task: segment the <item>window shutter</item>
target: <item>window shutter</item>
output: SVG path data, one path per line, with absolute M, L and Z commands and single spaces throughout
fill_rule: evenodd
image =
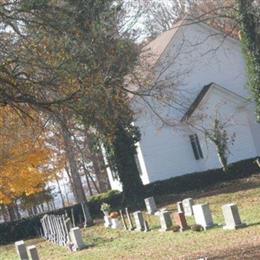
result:
M 195 141 L 194 135 L 190 135 L 189 138 L 190 136 L 190 140 L 194 155 L 196 160 L 199 160 L 199 153 L 198 153 Z
M 203 159 L 203 154 L 200 144 L 197 134 L 194 134 L 189 136 L 191 144 L 193 150 L 194 156 L 196 160 Z

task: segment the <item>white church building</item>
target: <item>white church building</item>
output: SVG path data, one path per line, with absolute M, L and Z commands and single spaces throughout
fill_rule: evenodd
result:
M 185 21 L 181 21 L 172 29 L 163 33 L 143 48 L 153 55 L 147 60 L 155 77 L 160 84 L 172 88 L 172 95 L 167 102 L 172 102 L 172 106 L 157 104 L 153 103 L 150 107 L 144 102 L 143 107 L 141 100 L 138 104 L 138 111 L 135 124 L 141 129 L 141 139 L 137 146 L 137 159 L 142 180 L 144 184 L 166 179 L 194 172 L 199 172 L 221 167 L 216 150 L 216 146 L 205 136 L 204 130 L 211 129 L 216 118 L 223 123 L 228 134 L 234 137 L 234 144 L 230 144 L 228 162 L 232 163 L 242 160 L 256 157 L 260 155 L 260 124 L 256 123 L 255 106 L 247 86 L 247 78 L 245 61 L 241 49 L 240 41 L 225 35 L 203 23 L 192 23 Z M 108 174 L 112 189 L 121 189 L 120 183 L 108 169 Z M 164 125 L 162 118 L 165 119 Z

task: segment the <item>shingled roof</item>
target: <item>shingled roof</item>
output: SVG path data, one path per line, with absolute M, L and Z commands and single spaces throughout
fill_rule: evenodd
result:
M 142 52 L 142 57 L 149 66 L 154 66 L 158 61 L 162 55 L 169 45 L 172 39 L 179 29 L 183 24 L 185 20 L 184 19 L 174 24 L 173 28 L 160 34 L 160 35 L 143 47 Z

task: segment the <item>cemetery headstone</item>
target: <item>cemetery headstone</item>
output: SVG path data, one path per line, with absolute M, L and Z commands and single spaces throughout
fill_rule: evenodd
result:
M 178 201 L 180 202 L 177 202 L 177 212 L 180 212 L 178 213 L 183 212 L 184 214 L 184 210 L 183 206 L 182 201 Z
M 79 228 L 80 227 L 75 227 L 70 230 L 71 243 L 72 241 L 73 245 L 73 249 L 74 251 L 79 250 L 86 248 L 86 244 L 83 242 L 81 232 Z
M 170 214 L 171 213 L 167 211 L 163 211 L 161 212 L 160 213 L 160 221 L 161 227 L 160 231 L 167 231 L 171 230 L 173 225 L 172 224 L 172 220 Z
M 106 215 L 104 215 L 104 225 L 106 228 L 111 227 L 112 223 L 110 217 Z
M 121 209 L 119 212 L 120 212 L 121 219 L 125 230 L 129 230 L 128 229 L 123 213 Z
M 71 208 L 71 214 L 72 222 L 72 226 L 75 227 L 75 219 L 74 212 L 74 208 Z
M 213 226 L 215 226 L 214 225 L 210 209 L 208 204 L 195 204 L 197 205 L 193 205 L 193 208 L 194 216 L 196 224 L 201 225 L 204 229 L 205 230 Z
M 222 228 L 224 229 L 229 230 L 241 228 L 246 226 L 246 224 L 241 222 L 241 221 L 237 205 L 233 203 L 229 203 L 231 204 L 226 204 L 222 206 L 223 216 L 224 214 L 225 223 L 226 225 Z
M 129 230 L 131 231 L 135 229 L 134 228 L 131 216 L 128 210 L 128 208 L 125 208 L 125 210 L 127 217 L 129 226 Z
M 66 230 L 66 231 L 68 234 L 70 230 L 73 226 L 71 221 L 70 218 L 65 218 L 67 219 L 64 219 Z
M 25 244 L 23 240 L 15 242 L 15 245 L 16 251 L 20 259 L 21 260 L 29 260 L 28 254 L 27 253 Z
M 82 210 L 84 218 L 84 227 L 90 226 L 93 225 L 93 220 L 90 214 L 90 212 L 86 202 L 82 202 L 81 205 Z
M 144 231 L 145 227 L 144 226 L 144 219 L 141 211 L 137 211 L 133 213 L 135 222 L 135 226 L 136 226 L 135 230 L 138 231 Z
M 193 199 L 191 198 L 187 198 L 183 200 L 182 203 L 185 216 L 193 216 L 193 210 L 192 206 L 194 205 Z
M 36 246 L 34 245 L 30 245 L 32 246 L 28 246 L 27 249 L 27 250 L 29 257 L 30 260 L 39 260 L 39 258 Z
M 111 218 L 111 228 L 113 229 L 117 229 L 122 227 L 121 223 L 118 217 L 114 218 Z
M 149 197 L 144 200 L 145 202 L 146 207 L 148 214 L 153 214 L 157 211 L 157 207 L 155 202 L 154 197 Z
M 150 230 L 149 226 L 148 221 L 145 220 L 144 223 L 144 232 L 146 232 L 150 231 Z
M 180 227 L 180 231 L 184 231 L 190 228 L 189 227 L 187 224 L 187 222 L 185 216 L 183 212 L 176 212 L 178 213 L 174 213 L 174 220 L 177 226 L 178 225 Z

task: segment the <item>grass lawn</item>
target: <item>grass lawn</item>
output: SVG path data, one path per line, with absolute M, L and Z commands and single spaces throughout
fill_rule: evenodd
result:
M 226 183 L 212 187 L 203 191 L 176 195 L 172 195 L 158 198 L 159 206 L 166 207 L 171 210 L 176 210 L 176 202 L 180 199 L 191 196 L 199 203 L 209 202 L 212 211 L 214 222 L 218 224 L 223 224 L 223 220 L 221 206 L 226 203 L 234 202 L 238 204 L 242 221 L 247 223 L 249 227 L 234 231 L 225 231 L 220 227 L 216 227 L 205 232 L 198 232 L 186 231 L 182 233 L 175 233 L 171 231 L 165 232 L 159 232 L 159 219 L 155 216 L 145 216 L 149 223 L 152 231 L 145 233 L 141 232 L 105 229 L 101 223 L 89 228 L 82 230 L 85 243 L 89 245 L 88 249 L 71 253 L 66 248 L 57 246 L 49 242 L 38 239 L 26 241 L 27 245 L 33 244 L 37 246 L 39 255 L 41 260 L 78 259 L 94 259 L 96 260 L 103 259 L 195 259 L 206 256 L 210 259 L 260 259 L 260 174 L 249 178 Z M 13 244 L 0 247 L 0 260 L 6 260 L 17 259 Z M 193 223 L 193 218 L 188 218 L 189 224 Z

